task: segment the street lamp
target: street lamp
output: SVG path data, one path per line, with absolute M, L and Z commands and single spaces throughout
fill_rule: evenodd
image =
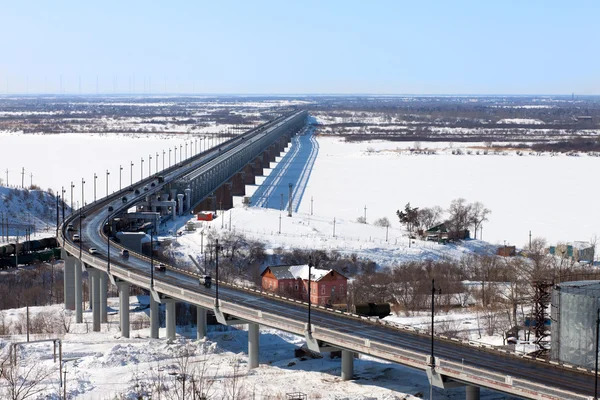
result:
M 308 330 L 307 328 L 309 335 L 311 332 L 311 269 L 313 266 L 312 260 L 312 256 L 309 256 L 309 260 L 308 267 L 309 271 L 308 272 Z
M 143 166 L 144 160 L 142 157 L 141 159 L 140 172 L 141 174 L 140 181 L 143 180 Z
M 182 155 L 182 151 L 183 145 L 180 144 L 179 149 L 180 162 L 183 161 Z
M 174 164 L 177 164 L 177 146 L 174 146 Z
M 187 160 L 187 151 L 188 143 L 186 140 L 185 145 L 185 157 Z
M 162 158 L 162 170 L 166 169 L 165 168 L 165 152 L 163 149 L 162 153 L 163 157 Z
M 71 213 L 73 213 L 73 190 L 75 186 L 73 183 L 73 181 L 71 181 L 71 192 L 70 201 L 71 209 Z
M 433 369 L 435 367 L 434 352 L 434 317 L 435 313 L 434 308 L 434 303 L 435 305 L 434 298 L 435 294 L 441 294 L 441 288 L 436 290 L 435 285 L 435 279 L 432 279 L 431 298 L 431 356 L 430 365 Z
M 84 187 L 85 181 L 82 177 L 82 201 L 81 208 L 83 208 L 85 204 L 84 197 Z
M 109 177 L 110 173 L 109 170 L 106 170 L 106 197 L 108 197 L 109 193 Z
M 123 168 L 121 164 L 119 168 L 119 192 L 122 188 L 122 172 Z
M 94 173 L 94 202 L 96 202 L 96 187 L 97 175 L 98 174 Z
M 149 155 L 149 162 L 148 166 L 149 170 L 149 175 L 147 176 L 151 176 L 151 167 L 152 155 Z
M 158 164 L 159 154 L 157 151 L 155 161 L 156 164 L 155 173 L 158 173 Z
M 62 188 L 61 186 L 62 196 L 62 221 L 64 224 L 65 214 L 65 202 L 64 200 L 66 191 L 63 186 Z
M 132 174 L 134 164 L 132 161 L 130 164 L 130 187 L 133 183 L 133 172 Z
M 216 239 L 215 249 L 216 269 L 216 278 L 215 282 L 216 286 L 216 305 L 218 308 L 219 304 L 219 293 L 218 288 L 219 290 L 219 272 L 218 265 L 219 267 L 218 261 L 218 257 L 219 251 L 221 248 L 218 243 L 218 239 Z
M 169 147 L 169 167 L 171 167 L 171 151 L 172 151 Z

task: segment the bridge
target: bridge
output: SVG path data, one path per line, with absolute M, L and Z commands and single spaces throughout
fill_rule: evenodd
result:
M 306 126 L 307 111 L 293 111 L 217 146 L 195 155 L 126 188 L 86 206 L 68 217 L 60 228 L 59 238 L 65 263 L 65 308 L 74 309 L 77 323 L 83 322 L 82 289 L 82 270 L 87 270 L 92 279 L 91 296 L 94 331 L 100 331 L 101 324 L 107 321 L 106 308 L 108 282 L 118 287 L 120 303 L 119 312 L 121 335 L 129 338 L 129 293 L 131 284 L 150 291 L 150 337 L 159 337 L 159 304 L 166 304 L 166 338 L 175 338 L 175 303 L 181 301 L 197 306 L 197 334 L 199 338 L 206 336 L 206 312 L 211 309 L 220 323 L 228 325 L 248 324 L 248 345 L 249 369 L 259 366 L 259 326 L 263 325 L 305 337 L 308 347 L 315 352 L 342 350 L 342 379 L 352 379 L 354 353 L 365 354 L 425 371 L 432 385 L 443 388 L 466 386 L 466 399 L 478 399 L 481 387 L 524 398 L 535 399 L 590 399 L 594 391 L 594 375 L 592 371 L 512 353 L 443 336 L 435 336 L 435 359 L 430 356 L 431 337 L 410 327 L 401 327 L 352 314 L 329 310 L 319 306 L 312 306 L 310 325 L 305 321 L 309 304 L 218 280 L 211 289 L 199 284 L 199 274 L 173 266 L 167 266 L 167 271 L 158 275 L 153 273 L 153 259 L 144 256 L 141 251 L 131 251 L 129 258 L 114 257 L 122 247 L 113 240 L 125 215 L 131 214 L 140 219 L 152 221 L 154 226 L 167 219 L 202 209 L 224 209 L 232 207 L 232 195 L 244 195 L 245 185 L 254 183 L 290 140 Z M 79 226 L 80 241 L 74 243 L 70 229 Z M 96 248 L 95 255 L 88 252 L 91 247 Z

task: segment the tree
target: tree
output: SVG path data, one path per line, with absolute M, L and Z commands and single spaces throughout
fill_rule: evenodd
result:
M 474 227 L 474 238 L 477 239 L 477 232 L 479 228 L 483 222 L 488 220 L 487 217 L 491 212 L 490 210 L 486 208 L 481 202 L 476 202 L 470 205 L 470 216 L 471 222 Z
M 467 229 L 471 225 L 472 221 L 471 217 L 472 213 L 471 214 L 472 205 L 468 204 L 464 198 L 459 198 L 452 201 L 448 209 L 449 217 L 447 222 L 447 226 L 450 232 L 451 233 L 456 234 Z
M 410 203 L 407 203 L 405 207 L 404 211 L 397 210 L 396 215 L 398 216 L 400 223 L 406 226 L 408 231 L 411 232 L 416 228 L 418 228 L 419 219 L 418 218 L 418 208 L 411 208 Z
M 383 217 L 376 220 L 375 220 L 373 224 L 376 226 L 385 227 L 391 227 L 391 224 L 388 218 L 387 217 Z
M 441 221 L 442 210 L 440 206 L 436 206 L 429 208 L 423 208 L 418 211 L 419 226 L 421 226 L 425 229 L 428 229 L 434 226 L 439 224 Z

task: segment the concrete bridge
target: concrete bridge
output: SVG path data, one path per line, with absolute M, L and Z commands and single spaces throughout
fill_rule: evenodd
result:
M 83 321 L 82 290 L 82 270 L 86 269 L 91 277 L 93 331 L 100 331 L 101 324 L 106 322 L 106 297 L 108 281 L 119 288 L 121 336 L 129 337 L 129 292 L 131 284 L 148 290 L 151 295 L 150 314 L 151 338 L 159 338 L 159 304 L 166 304 L 166 338 L 175 339 L 175 302 L 182 301 L 197 306 L 197 334 L 199 338 L 206 336 L 206 310 L 212 310 L 220 323 L 228 325 L 248 324 L 249 369 L 259 366 L 259 326 L 263 325 L 304 336 L 310 349 L 317 352 L 342 350 L 342 379 L 352 379 L 354 353 L 366 354 L 426 371 L 432 385 L 443 388 L 466 386 L 466 399 L 478 399 L 480 386 L 515 396 L 533 399 L 588 399 L 593 393 L 594 376 L 592 372 L 574 367 L 516 355 L 471 343 L 440 336 L 435 337 L 435 359 L 430 356 L 430 336 L 409 327 L 399 327 L 355 315 L 313 306 L 310 325 L 306 318 L 308 304 L 217 280 L 211 289 L 199 284 L 199 274 L 171 266 L 158 277 L 153 271 L 153 260 L 139 252 L 132 252 L 128 259 L 115 256 L 121 247 L 111 239 L 123 223 L 121 217 L 134 207 L 136 211 L 128 223 L 156 224 L 160 221 L 198 209 L 226 209 L 232 207 L 232 195 L 244 195 L 245 185 L 254 183 L 254 179 L 263 172 L 295 134 L 305 126 L 307 114 L 304 110 L 290 113 L 180 163 L 103 199 L 98 200 L 70 216 L 61 227 L 59 237 L 65 263 L 65 308 L 74 309 L 77 323 Z M 69 224 L 79 228 L 80 242 L 73 242 Z M 88 252 L 91 247 L 98 249 L 94 255 Z

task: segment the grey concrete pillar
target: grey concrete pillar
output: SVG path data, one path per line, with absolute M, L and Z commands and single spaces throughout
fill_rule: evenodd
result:
M 479 400 L 480 398 L 480 387 L 467 385 L 465 390 L 466 396 L 466 400 Z
M 176 304 L 174 300 L 166 302 L 166 335 L 167 339 L 172 339 L 173 341 L 176 337 L 176 309 L 175 304 Z
M 201 339 L 207 336 L 206 317 L 207 313 L 205 309 L 201 307 L 197 307 L 197 339 Z
M 99 275 L 100 281 L 100 288 L 99 286 L 100 294 L 100 313 L 101 323 L 107 323 L 107 302 L 108 278 L 107 274 L 103 271 L 97 271 Z
M 342 350 L 342 359 L 341 361 L 342 365 L 341 372 L 341 376 L 342 380 L 351 380 L 353 377 L 353 361 L 354 353 L 346 350 Z
M 182 194 L 178 194 L 177 196 L 178 208 L 179 212 L 179 216 L 181 216 L 184 214 L 183 205 L 183 201 L 184 195 Z
M 154 339 L 159 339 L 159 324 L 160 318 L 159 307 L 159 303 L 155 301 L 153 296 L 151 294 L 150 299 L 150 337 Z
M 93 302 L 92 300 L 94 295 L 93 290 L 93 283 L 92 272 L 91 274 L 92 269 L 90 268 L 86 268 L 88 271 L 88 291 L 89 307 L 90 311 L 93 307 Z
M 119 312 L 120 320 L 121 336 L 126 338 L 130 337 L 129 309 L 129 294 L 130 284 L 126 282 L 118 282 L 119 296 Z
M 249 356 L 248 365 L 249 369 L 257 368 L 259 365 L 259 324 L 251 323 L 248 326 L 248 358 Z
M 185 194 L 185 211 L 188 212 L 191 206 L 191 190 L 192 189 L 188 188 L 184 190 Z
M 75 274 L 74 272 L 75 296 L 75 305 L 76 323 L 83 323 L 83 292 L 82 288 L 83 284 L 82 279 L 82 264 L 81 260 L 75 259 L 74 262 L 74 266 Z
M 70 310 L 75 310 L 75 261 L 74 257 L 68 255 L 63 250 L 64 270 L 63 276 L 64 278 L 64 297 L 65 309 Z
M 87 269 L 92 279 L 92 285 L 93 289 L 92 292 L 93 296 L 91 302 L 93 304 L 92 308 L 93 324 L 93 332 L 100 332 L 101 326 L 101 321 L 100 288 L 100 271 L 92 269 Z
M 171 201 L 171 214 L 172 218 L 176 218 L 176 203 L 175 201 Z

